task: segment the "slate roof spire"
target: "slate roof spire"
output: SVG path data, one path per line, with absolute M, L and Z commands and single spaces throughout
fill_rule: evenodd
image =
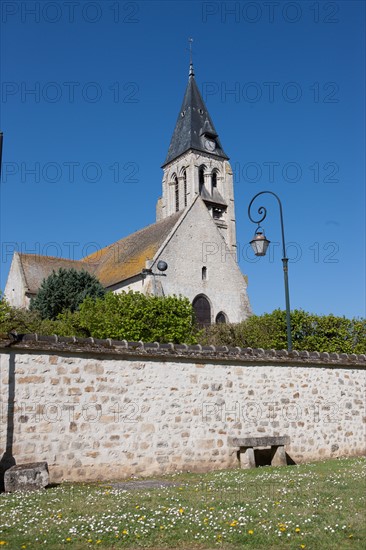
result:
M 207 153 L 222 159 L 229 159 L 223 150 L 219 138 L 195 80 L 192 58 L 190 59 L 189 78 L 180 112 L 177 119 L 176 124 L 165 161 L 163 167 L 178 157 L 190 150 Z M 214 143 L 214 148 L 208 149 L 205 145 L 208 139 Z

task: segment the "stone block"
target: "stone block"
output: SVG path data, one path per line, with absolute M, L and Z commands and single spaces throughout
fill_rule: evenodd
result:
M 286 453 L 284 447 L 285 446 L 279 446 L 275 447 L 272 447 L 272 451 L 273 455 L 271 461 L 271 465 L 274 466 L 283 466 L 287 465 Z
M 240 449 L 240 467 L 244 469 L 248 469 L 257 467 L 256 466 L 255 456 L 254 449 L 251 447 L 248 448 Z
M 41 489 L 45 487 L 49 484 L 49 474 L 47 462 L 34 462 L 36 463 L 22 464 L 13 466 L 5 472 L 4 478 L 5 492 L 24 491 L 32 491 Z

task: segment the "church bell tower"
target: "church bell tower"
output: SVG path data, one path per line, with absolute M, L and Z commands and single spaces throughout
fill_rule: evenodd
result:
M 225 154 L 211 118 L 205 105 L 195 80 L 193 65 L 191 60 L 188 82 L 183 101 L 177 120 L 163 168 L 162 195 L 157 204 L 157 222 L 177 212 L 190 206 L 198 194 L 205 204 L 209 212 L 223 236 L 230 252 L 236 252 L 236 234 L 233 187 L 233 174 L 229 161 L 229 157 Z

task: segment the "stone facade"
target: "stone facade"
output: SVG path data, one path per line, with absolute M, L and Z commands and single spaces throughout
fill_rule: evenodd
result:
M 180 470 L 205 471 L 238 466 L 238 449 L 229 442 L 234 438 L 269 436 L 290 436 L 290 444 L 285 447 L 289 456 L 295 463 L 332 457 L 359 455 L 365 453 L 365 436 L 366 418 L 364 401 L 366 356 L 276 352 L 235 348 L 231 349 L 194 346 L 181 346 L 73 339 L 30 335 L 18 342 L 0 339 L 0 413 L 0 464 L 3 470 L 17 463 L 48 461 L 50 482 L 117 479 L 135 475 L 154 475 Z
M 180 225 L 176 227 L 171 237 L 158 252 L 154 260 L 155 266 L 160 259 L 167 261 L 169 267 L 166 273 L 166 277 L 158 277 L 164 295 L 180 294 L 186 297 L 192 302 L 197 295 L 204 295 L 210 303 L 211 323 L 214 323 L 217 315 L 223 311 L 228 322 L 236 323 L 245 319 L 251 314 L 251 310 L 247 293 L 247 283 L 236 262 L 236 252 L 229 249 L 221 233 L 215 224 L 202 200 L 198 197 L 181 221 Z M 184 254 L 177 253 L 184 250 Z

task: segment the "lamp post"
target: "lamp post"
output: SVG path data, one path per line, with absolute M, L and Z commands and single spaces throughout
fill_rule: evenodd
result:
M 167 271 L 168 265 L 165 261 L 161 260 L 159 260 L 157 264 L 157 268 L 162 273 L 154 273 L 151 268 L 144 268 L 141 273 L 144 278 L 148 275 L 152 275 L 153 277 L 153 295 L 156 296 L 156 276 L 166 276 L 166 274 L 162 272 Z
M 290 314 L 289 286 L 288 281 L 288 259 L 286 256 L 286 252 L 282 206 L 280 199 L 276 194 L 270 191 L 263 191 L 256 194 L 251 201 L 248 208 L 248 214 L 249 218 L 253 223 L 258 224 L 254 237 L 250 243 L 256 256 L 264 256 L 270 243 L 270 242 L 266 237 L 260 223 L 266 218 L 267 212 L 266 208 L 261 205 L 258 209 L 258 213 L 261 217 L 257 220 L 253 219 L 251 212 L 251 207 L 255 199 L 259 196 L 265 194 L 273 195 L 277 199 L 279 206 L 281 227 L 283 256 L 282 258 L 284 277 L 285 293 L 286 311 L 287 335 L 288 351 L 292 351 L 291 323 Z

